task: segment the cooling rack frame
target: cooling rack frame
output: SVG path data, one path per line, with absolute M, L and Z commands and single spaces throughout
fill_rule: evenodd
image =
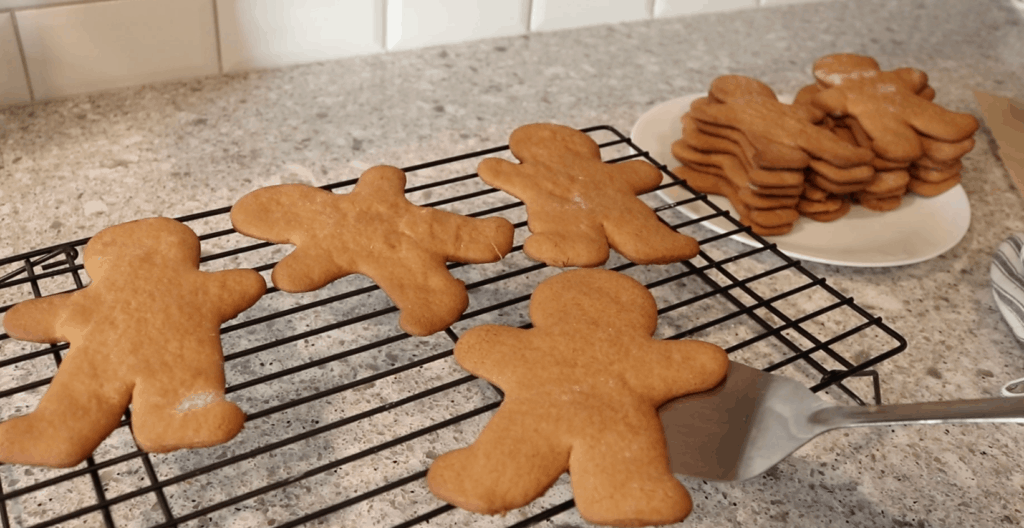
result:
M 644 159 L 660 168 L 666 178 L 659 190 L 680 185 L 694 196 L 681 202 L 665 203 L 654 191 L 643 196 L 668 226 L 698 236 L 702 248 L 700 257 L 679 265 L 666 275 L 663 267 L 636 266 L 620 258 L 605 266 L 624 273 L 634 273 L 652 292 L 667 292 L 659 299 L 659 325 L 686 310 L 714 312 L 700 307 L 711 301 L 719 311 L 708 319 L 658 336 L 666 339 L 699 338 L 728 327 L 737 340 L 730 344 L 721 343 L 734 359 L 763 345 L 782 355 L 757 366 L 769 371 L 789 372 L 799 366 L 813 392 L 828 392 L 862 405 L 866 399 L 881 403 L 880 375 L 872 367 L 907 349 L 907 341 L 897 332 L 675 177 L 614 127 L 599 126 L 582 129 L 600 143 L 605 161 Z M 203 526 L 203 519 L 287 490 L 405 444 L 443 435 L 470 421 L 483 419 L 500 405 L 500 392 L 482 396 L 482 403 L 351 453 L 203 507 L 183 510 L 170 489 L 479 381 L 465 373 L 329 422 L 296 431 L 284 438 L 243 443 L 249 450 L 204 460 L 200 466 L 168 477 L 161 474 L 164 461 L 131 447 L 19 487 L 27 468 L 0 466 L 0 527 L 23 526 L 26 496 L 44 496 L 69 482 L 87 482 L 94 496 L 85 505 L 30 525 L 39 528 L 86 520 L 107 526 L 136 525 L 118 507 L 144 496 L 152 502 L 152 516 L 163 518 L 147 525 L 168 526 Z M 275 331 L 275 322 L 311 311 L 382 295 L 374 284 L 359 281 L 323 297 L 224 324 L 223 334 L 270 335 L 271 340 L 238 350 L 225 349 L 225 366 L 230 375 L 234 364 L 328 334 L 341 350 L 248 379 L 228 381 L 228 397 L 311 370 L 332 367 L 398 344 L 415 341 L 392 323 L 396 309 L 384 299 L 366 303 L 372 308 L 306 331 Z M 450 358 L 459 326 L 506 311 L 525 328 L 529 288 L 552 269 L 523 258 L 521 242 L 513 248 L 518 263 L 465 279 L 472 299 L 480 299 L 482 290 L 510 289 L 509 297 L 499 301 L 473 302 L 458 323 L 438 335 L 441 351 L 432 350 L 403 363 L 254 411 L 247 409 L 249 423 L 414 373 Z M 451 167 L 456 176 L 430 177 L 405 189 L 407 196 L 421 195 L 420 205 L 445 208 L 471 216 L 510 215 L 520 240 L 527 234 L 523 204 L 510 197 L 499 205 L 458 211 L 459 205 L 481 199 L 482 203 L 504 194 L 480 184 L 474 170 L 463 167 L 487 156 L 508 156 L 508 146 L 499 146 L 404 168 L 408 175 Z M 87 238 L 0 259 L 0 315 L 17 301 L 78 288 L 88 284 L 79 251 Z M 204 247 L 201 265 L 230 264 L 247 255 L 274 250 L 273 244 L 243 239 L 228 226 L 204 231 L 193 225 L 218 217 L 222 222 L 230 206 L 176 219 L 194 227 Z M 275 521 L 276 526 L 291 527 L 321 520 L 407 486 L 421 487 L 429 461 L 421 461 L 419 469 L 313 510 Z M 59 365 L 68 345 L 36 345 L 9 358 L 0 353 L 0 374 L 36 361 L 53 361 L 51 371 Z M 501 526 L 528 526 L 574 509 L 571 498 L 558 498 Z M 455 508 L 437 501 L 388 524 L 409 527 L 428 521 L 442 522 Z M 43 391 L 51 379 L 45 376 L 11 387 L 0 385 L 0 411 L 10 414 L 6 401 Z M 143 482 L 125 493 L 111 492 L 109 473 L 122 464 L 132 463 Z M 373 325 L 384 337 L 353 346 L 346 345 L 344 332 Z M 809 292 L 832 301 L 794 315 L 788 301 Z M 677 206 L 702 200 L 714 213 L 697 219 L 680 215 Z M 699 226 L 711 217 L 729 218 L 736 230 L 718 234 Z M 741 232 L 753 238 L 761 245 L 751 249 L 728 239 Z M 871 333 L 852 359 L 841 348 Z M 206 246 L 234 237 L 235 246 L 207 252 Z M 333 191 L 354 186 L 354 179 L 321 187 Z M 250 266 L 266 276 L 276 260 Z M 122 433 L 130 426 L 130 410 L 119 425 Z M 786 280 L 800 283 L 779 291 L 776 284 Z M 454 274 L 474 266 L 449 264 Z M 267 298 L 289 295 L 270 287 Z M 695 293 L 677 296 L 674 291 L 697 288 Z M 710 248 L 722 246 L 722 255 L 709 255 Z M 0 345 L 14 340 L 0 332 Z M 658 267 L 655 278 L 644 274 Z M 525 281 L 519 290 L 508 285 Z

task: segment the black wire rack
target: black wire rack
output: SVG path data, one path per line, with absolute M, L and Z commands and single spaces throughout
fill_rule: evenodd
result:
M 151 455 L 137 450 L 130 433 L 130 414 L 83 465 L 66 470 L 0 464 L 0 526 L 99 526 L 412 526 L 421 524 L 519 526 L 576 520 L 569 483 L 565 476 L 537 502 L 502 517 L 479 516 L 451 507 L 430 495 L 423 479 L 433 457 L 471 442 L 500 403 L 500 392 L 459 368 L 452 358 L 452 345 L 465 330 L 481 324 L 528 325 L 528 299 L 537 283 L 560 271 L 529 260 L 520 249 L 528 232 L 523 204 L 483 183 L 475 174 L 477 163 L 486 156 L 511 159 L 506 145 L 408 167 L 407 197 L 414 203 L 476 217 L 503 216 L 517 226 L 514 252 L 495 264 L 448 266 L 470 291 L 470 308 L 449 330 L 424 338 L 408 336 L 397 327 L 397 310 L 371 281 L 355 274 L 308 294 L 286 294 L 271 287 L 264 299 L 222 328 L 228 396 L 248 413 L 246 428 L 233 440 L 218 447 Z M 859 404 L 882 401 L 879 377 L 872 367 L 907 348 L 904 338 L 763 238 L 751 234 L 758 246 L 733 241 L 732 236 L 749 231 L 700 194 L 693 192 L 618 131 L 603 125 L 583 130 L 599 143 L 607 162 L 644 158 L 662 167 L 667 179 L 658 191 L 641 196 L 666 224 L 700 240 L 701 254 L 690 261 L 664 266 L 637 266 L 614 254 L 605 267 L 633 276 L 648 287 L 659 305 L 658 339 L 706 339 L 727 349 L 734 360 L 789 376 L 838 400 Z M 0 259 L 0 315 L 22 300 L 85 287 L 89 283 L 80 260 L 85 239 Z M 45 345 L 19 342 L 0 333 L 0 419 L 32 411 L 67 351 L 67 344 Z M 291 248 L 255 241 L 232 231 L 227 207 L 179 218 L 201 235 L 203 270 L 252 267 L 265 276 Z M 717 234 L 700 223 L 718 217 L 729 218 L 736 230 Z M 689 218 L 678 207 L 701 201 L 713 212 L 702 218 Z M 685 188 L 688 198 L 667 204 L 663 190 Z M 323 187 L 345 193 L 356 183 L 351 179 Z

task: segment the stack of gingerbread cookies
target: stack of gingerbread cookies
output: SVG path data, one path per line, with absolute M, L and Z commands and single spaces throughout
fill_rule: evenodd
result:
M 818 59 L 813 68 L 817 90 L 809 99 L 810 104 L 827 112 L 835 118 L 834 132 L 852 143 L 871 149 L 877 155 L 873 163 L 877 173 L 873 185 L 855 195 L 860 204 L 875 210 L 888 210 L 898 207 L 906 190 L 927 197 L 936 196 L 960 183 L 961 158 L 974 147 L 973 133 L 978 129 L 978 121 L 971 115 L 950 111 L 934 103 L 935 91 L 928 83 L 927 74 L 914 68 L 902 68 L 883 72 L 877 62 L 869 57 L 851 54 L 835 54 Z
M 848 213 L 854 203 L 872 210 L 887 211 L 897 208 L 908 191 L 928 197 L 940 194 L 960 183 L 961 157 L 973 148 L 978 121 L 971 115 L 952 112 L 932 103 L 935 93 L 925 73 L 909 67 L 883 72 L 873 58 L 850 54 L 838 54 L 820 58 L 812 68 L 817 82 L 801 89 L 791 105 L 780 102 L 770 87 L 754 79 L 731 74 L 713 80 L 708 96 L 694 101 L 682 119 L 682 137 L 672 145 L 672 153 L 683 165 L 672 171 L 697 191 L 727 196 L 743 222 L 759 235 L 787 234 L 801 215 L 820 222 L 834 221 Z
M 714 79 L 708 97 L 695 100 L 683 120 L 683 137 L 672 145 L 672 154 L 684 164 L 673 171 L 697 191 L 726 196 L 740 215 L 740 219 L 760 235 L 777 235 L 789 232 L 802 214 L 824 221 L 843 215 L 849 208 L 848 201 L 824 194 L 809 192 L 808 176 L 823 173 L 825 182 L 840 185 L 853 181 L 859 182 L 871 176 L 872 151 L 842 141 L 829 131 L 826 112 L 808 105 L 790 105 L 780 102 L 771 88 L 757 80 L 742 76 L 730 75 Z

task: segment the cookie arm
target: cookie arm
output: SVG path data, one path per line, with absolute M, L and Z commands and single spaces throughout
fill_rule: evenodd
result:
M 234 269 L 207 274 L 208 287 L 204 290 L 207 305 L 216 307 L 221 323 L 225 322 L 235 317 L 255 304 L 266 293 L 266 282 L 260 274 L 254 270 L 248 269 Z
M 976 118 L 970 114 L 953 112 L 922 97 L 916 95 L 914 106 L 919 107 L 912 110 L 908 109 L 902 112 L 909 125 L 925 136 L 941 141 L 952 143 L 963 141 L 972 136 L 979 129 L 979 124 Z
M 512 250 L 514 235 L 514 227 L 508 220 L 498 217 L 478 219 L 449 212 L 424 208 L 421 215 L 410 217 L 403 224 L 403 230 L 417 234 L 417 240 L 444 253 L 446 261 L 466 263 L 485 263 L 498 261 Z
M 285 184 L 258 189 L 245 195 L 234 204 L 229 215 L 233 226 L 241 234 L 274 243 L 295 243 L 295 235 L 305 229 L 315 228 L 322 219 L 321 211 L 328 205 L 328 200 L 335 198 L 333 193 L 317 188 L 300 184 Z
M 55 343 L 67 341 L 67 337 L 60 332 L 57 327 L 60 321 L 64 319 L 68 303 L 73 292 L 68 292 L 21 302 L 13 307 L 4 315 L 3 326 L 7 333 L 13 338 L 26 341 L 45 343 Z
M 891 113 L 866 113 L 857 116 L 858 122 L 872 142 L 872 148 L 881 157 L 887 160 L 897 162 L 910 162 L 921 157 L 923 149 L 919 135 L 910 124 L 904 122 L 902 117 Z
M 459 337 L 454 349 L 454 356 L 459 365 L 471 373 L 499 386 L 507 386 L 505 381 L 515 376 L 514 369 L 506 368 L 505 363 L 509 358 L 509 354 L 517 344 L 525 349 L 529 345 L 525 343 L 535 330 L 528 330 L 498 325 L 480 325 L 469 330 Z
M 479 163 L 478 168 L 478 175 L 484 182 L 493 187 L 501 190 L 521 200 L 524 198 L 519 188 L 519 173 L 524 170 L 524 166 L 499 158 L 486 158 Z
M 611 165 L 615 172 L 615 176 L 623 181 L 632 190 L 634 194 L 640 194 L 654 190 L 662 181 L 662 174 L 658 168 L 643 160 L 632 160 Z
M 651 340 L 650 345 L 650 352 L 646 357 L 644 369 L 639 369 L 627 374 L 627 382 L 640 393 L 647 395 L 655 405 L 660 405 L 672 398 L 711 389 L 723 380 L 727 371 L 729 362 L 727 354 L 722 348 L 710 343 L 694 340 Z
M 811 99 L 812 105 L 823 110 L 828 114 L 834 117 L 840 117 L 848 114 L 846 94 L 840 88 L 829 88 L 817 92 Z
M 928 81 L 928 77 L 926 73 L 918 69 L 906 67 L 908 68 L 899 68 L 891 72 L 904 83 L 910 91 L 917 93 L 924 89 L 927 85 Z
M 813 157 L 825 160 L 838 168 L 850 168 L 871 163 L 875 156 L 874 152 L 869 149 L 851 145 L 837 137 L 834 133 L 824 128 L 816 126 L 812 126 L 807 129 L 808 133 L 802 139 L 801 147 Z

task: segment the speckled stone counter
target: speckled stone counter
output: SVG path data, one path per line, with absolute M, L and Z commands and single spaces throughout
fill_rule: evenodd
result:
M 928 72 L 940 105 L 979 116 L 972 89 L 1024 98 L 1024 20 L 1008 2 L 993 0 L 865 0 L 828 2 L 531 35 L 147 87 L 0 110 L 0 257 L 91 235 L 106 226 L 148 216 L 178 216 L 226 206 L 255 188 L 286 182 L 323 184 L 355 178 L 367 167 L 383 163 L 401 167 L 506 143 L 511 130 L 529 122 L 552 121 L 577 127 L 608 124 L 627 134 L 640 115 L 659 102 L 701 91 L 717 76 L 731 72 L 759 78 L 783 94 L 809 83 L 811 63 L 822 54 L 845 51 L 874 55 L 885 69 L 910 65 Z M 685 526 L 1024 526 L 1024 429 L 1018 424 L 845 430 L 826 434 L 762 477 L 742 483 L 711 483 L 687 479 L 696 506 Z M 899 331 L 910 342 L 907 350 L 878 366 L 885 403 L 996 396 L 1004 382 L 1024 375 L 1024 351 L 1014 340 L 993 303 L 988 269 L 996 246 L 1011 233 L 1024 231 L 1024 200 L 1011 186 L 987 128 L 981 127 L 976 148 L 964 158 L 963 183 L 972 207 L 971 229 L 957 247 L 926 263 L 883 269 L 850 268 L 807 263 L 806 267 Z M 190 481 L 179 482 L 170 499 L 172 507 L 188 509 L 190 497 L 230 496 L 249 485 L 244 474 L 225 473 L 189 492 Z M 215 519 L 195 518 L 189 525 L 266 526 L 295 518 L 283 505 L 261 505 Z M 322 485 L 310 484 L 284 492 L 294 504 L 331 494 L 334 485 L 375 481 L 379 468 L 353 464 Z M 71 486 L 40 493 L 10 516 L 15 524 L 35 522 L 32 512 L 84 500 Z M 411 467 L 474 438 L 472 426 L 463 433 L 435 437 L 394 460 Z M 391 525 L 403 520 L 384 505 L 324 524 Z M 142 469 L 115 466 L 99 474 L 111 496 L 134 478 L 144 478 Z M 432 519 L 431 525 L 511 523 L 525 517 L 519 512 L 498 520 L 454 513 Z M 0 467 L 5 487 L 35 480 L 47 470 Z M 121 503 L 139 523 L 161 521 L 158 505 Z M 308 428 L 283 414 L 254 428 L 272 440 L 280 426 Z M 314 438 L 292 448 L 299 460 L 333 448 Z M 404 494 L 400 504 L 439 504 L 421 486 Z M 289 473 L 289 460 L 256 459 L 264 474 Z M 405 383 L 411 387 L 456 366 L 409 372 Z M 367 424 L 357 438 L 394 434 L 395 424 Z M 585 524 L 571 509 L 547 522 L 559 527 Z M 458 404 L 467 406 L 493 397 L 467 386 Z M 303 383 L 330 384 L 334 374 L 326 366 Z M 425 343 L 424 355 L 451 346 L 442 339 Z M 401 415 L 401 430 L 418 422 L 416 411 Z M 271 367 L 252 360 L 237 367 L 251 372 Z M 67 525 L 100 525 L 103 519 L 93 516 Z M 124 429 L 109 445 L 131 445 Z M 318 343 L 295 343 L 297 353 L 314 349 Z M 190 454 L 160 462 L 187 465 Z M 281 396 L 247 392 L 238 399 Z M 552 493 L 567 499 L 564 483 Z M 28 409 L 1 409 L 3 417 Z

